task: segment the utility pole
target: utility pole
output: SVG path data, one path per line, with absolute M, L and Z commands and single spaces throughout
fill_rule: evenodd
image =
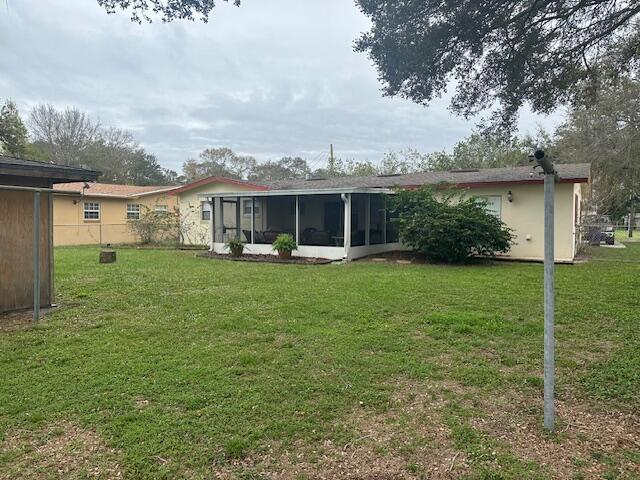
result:
M 555 347 L 554 324 L 554 277 L 555 269 L 554 246 L 554 209 L 556 173 L 552 162 L 543 150 L 537 150 L 533 156 L 544 175 L 544 427 L 549 431 L 553 431 L 555 427 L 555 402 L 554 398 L 555 380 Z

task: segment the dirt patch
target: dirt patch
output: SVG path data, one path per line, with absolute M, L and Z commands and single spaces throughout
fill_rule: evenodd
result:
M 333 260 L 322 258 L 316 258 L 298 257 L 294 256 L 289 259 L 282 259 L 276 255 L 258 254 L 244 254 L 239 257 L 234 257 L 228 254 L 206 252 L 196 255 L 199 257 L 213 259 L 217 259 L 234 261 L 245 262 L 278 263 L 283 264 L 294 264 L 317 265 L 329 264 L 335 262 Z
M 287 448 L 276 444 L 265 446 L 264 453 L 213 468 L 218 479 L 259 478 L 282 480 L 294 478 L 317 479 L 381 480 L 392 479 L 454 479 L 484 471 L 499 472 L 506 467 L 508 479 L 535 472 L 553 479 L 640 478 L 640 466 L 637 462 L 640 450 L 640 417 L 634 412 L 599 411 L 575 398 L 566 397 L 557 403 L 559 429 L 554 435 L 547 434 L 542 427 L 542 399 L 525 396 L 517 391 L 503 391 L 489 397 L 485 391 L 451 382 L 426 383 L 402 381 L 397 384 L 387 412 L 376 412 L 361 405 L 335 426 L 353 432 L 353 439 L 344 445 L 330 439 L 313 446 L 301 441 Z M 452 426 L 449 422 L 453 418 L 454 424 L 465 425 L 476 433 L 475 441 L 482 446 L 454 443 Z M 514 467 L 512 458 L 520 462 L 520 467 Z
M 118 452 L 107 447 L 97 432 L 66 423 L 49 426 L 37 431 L 15 430 L 9 433 L 0 449 L 4 462 L 0 475 L 0 480 L 23 478 L 38 480 L 55 478 L 74 479 L 94 478 L 99 479 L 119 479 L 124 477 Z
M 571 397 L 556 401 L 558 427 L 555 435 L 548 435 L 542 427 L 542 402 L 534 399 L 516 396 L 509 398 L 497 398 L 495 403 L 482 405 L 487 415 L 483 418 L 473 418 L 470 424 L 508 445 L 512 452 L 521 458 L 538 462 L 551 474 L 552 478 L 564 479 L 580 473 L 585 478 L 601 478 L 608 473 L 617 476 L 631 475 L 633 479 L 640 475 L 640 464 L 634 463 L 626 453 L 633 452 L 640 455 L 640 415 L 636 412 L 598 411 L 576 398 Z
M 0 314 L 0 332 L 9 332 L 27 329 L 35 325 L 33 318 L 33 310 L 21 310 L 23 311 L 12 312 Z M 43 321 L 43 317 L 51 310 L 47 308 L 45 309 L 41 309 L 40 321 Z
M 468 471 L 466 455 L 453 447 L 449 431 L 439 410 L 447 401 L 437 393 L 443 391 L 442 385 L 426 387 L 403 382 L 398 384 L 388 410 L 382 413 L 373 411 L 363 406 L 359 406 L 335 427 L 353 432 L 353 439 L 343 445 L 331 440 L 326 440 L 320 444 L 310 446 L 300 442 L 288 449 L 278 445 L 269 445 L 265 454 L 248 458 L 234 463 L 228 468 L 216 469 L 216 476 L 224 479 L 245 478 L 249 471 L 263 478 L 275 480 L 302 478 L 326 480 L 333 479 L 366 480 L 417 479 L 457 479 Z

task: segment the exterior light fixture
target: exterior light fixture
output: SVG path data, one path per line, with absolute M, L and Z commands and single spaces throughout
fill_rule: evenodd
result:
M 507 194 L 507 198 L 509 203 L 512 203 L 513 201 L 513 194 L 511 190 L 509 190 Z

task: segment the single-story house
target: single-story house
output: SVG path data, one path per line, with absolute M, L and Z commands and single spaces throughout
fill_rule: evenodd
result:
M 0 155 L 0 312 L 33 307 L 38 289 L 35 285 L 39 282 L 39 295 L 40 305 L 47 306 L 53 302 L 54 295 L 53 274 L 53 185 L 65 182 L 92 181 L 97 178 L 99 172 L 76 167 L 58 165 Z
M 212 177 L 182 187 L 173 192 L 188 199 L 192 207 L 199 205 L 200 220 L 197 225 L 201 232 L 207 227 L 206 239 L 212 251 L 224 252 L 226 242 L 231 238 L 238 238 L 246 242 L 250 253 L 273 253 L 270 245 L 279 233 L 291 233 L 299 243 L 295 255 L 350 260 L 383 252 L 404 249 L 390 220 L 387 205 L 388 196 L 393 195 L 397 188 L 416 188 L 426 185 L 448 184 L 465 190 L 471 195 L 485 198 L 491 213 L 497 216 L 515 232 L 515 242 L 507 256 L 515 260 L 543 260 L 543 177 L 531 167 L 502 168 L 413 173 L 409 174 L 298 180 L 249 182 Z M 555 200 L 555 259 L 560 262 L 572 262 L 576 256 L 579 239 L 578 226 L 584 185 L 590 183 L 590 164 L 558 164 Z M 179 202 L 182 215 L 182 198 Z
M 128 225 L 128 221 L 139 219 L 146 209 L 162 212 L 169 212 L 177 208 L 177 197 L 169 194 L 176 186 L 144 186 L 76 182 L 55 186 L 53 216 L 55 245 L 119 244 L 134 243 L 138 240 Z M 67 196 L 70 191 L 76 193 L 80 196 L 73 197 Z

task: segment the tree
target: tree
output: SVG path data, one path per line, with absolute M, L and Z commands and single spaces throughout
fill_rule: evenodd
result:
M 26 127 L 21 118 L 16 105 L 13 101 L 7 100 L 0 110 L 0 153 L 4 152 L 13 156 L 22 156 L 26 153 L 28 144 L 28 135 Z
M 118 10 L 129 11 L 131 16 L 132 21 L 140 23 L 144 20 L 151 22 L 151 14 L 159 14 L 163 21 L 167 22 L 179 19 L 184 19 L 193 20 L 195 16 L 199 16 L 202 21 L 207 22 L 210 13 L 215 6 L 215 0 L 104 0 L 98 0 L 98 4 L 106 9 L 107 13 L 112 14 Z M 233 0 L 233 5 L 240 6 L 240 0 Z
M 575 106 L 570 112 L 566 122 L 557 129 L 556 136 L 555 155 L 558 160 L 569 163 L 584 162 L 591 162 L 594 188 L 593 193 L 594 208 L 601 214 L 607 214 L 614 218 L 619 218 L 628 213 L 635 205 L 637 196 L 640 192 L 640 100 L 640 80 L 633 76 L 627 76 L 601 90 L 596 99 L 589 103 Z
M 238 155 L 229 148 L 224 147 L 222 148 L 209 148 L 200 153 L 199 160 L 190 159 L 183 163 L 183 173 L 187 181 L 190 182 L 211 176 L 222 176 L 240 179 L 246 179 L 256 167 L 257 163 L 254 157 Z
M 34 142 L 50 160 L 57 164 L 82 166 L 87 152 L 99 138 L 100 124 L 94 121 L 86 114 L 74 108 L 70 108 L 60 111 L 51 105 L 45 104 L 34 107 L 30 114 L 29 125 Z
M 178 177 L 177 173 L 161 167 L 155 156 L 145 151 L 135 140 L 130 132 L 113 127 L 105 128 L 84 113 L 74 108 L 59 110 L 50 105 L 39 105 L 32 110 L 29 122 L 34 143 L 30 146 L 28 152 L 55 163 L 93 168 L 101 172 L 100 180 L 109 183 L 115 183 L 145 185 L 165 185 L 174 183 Z
M 276 180 L 299 179 L 307 178 L 312 173 L 305 159 L 298 157 L 283 157 L 277 161 L 269 161 L 256 165 L 248 176 L 248 180 Z
M 452 82 L 456 82 L 456 92 L 450 104 L 454 112 L 469 117 L 489 108 L 495 108 L 494 124 L 508 130 L 515 128 L 514 120 L 520 107 L 528 101 L 536 112 L 548 113 L 559 105 L 567 103 L 577 92 L 581 84 L 597 81 L 599 76 L 593 66 L 616 53 L 616 63 L 611 65 L 613 73 L 625 70 L 629 62 L 638 60 L 640 31 L 635 24 L 640 8 L 640 2 L 613 0 L 519 0 L 501 1 L 487 0 L 444 2 L 440 0 L 355 0 L 361 9 L 372 21 L 372 29 L 356 41 L 356 50 L 367 53 L 375 64 L 386 95 L 399 95 L 424 105 L 442 94 Z
M 428 259 L 440 262 L 460 263 L 469 261 L 474 256 L 492 257 L 497 253 L 505 253 L 509 251 L 513 238 L 512 231 L 503 224 L 501 220 L 487 211 L 485 203 L 477 198 L 467 196 L 463 192 L 450 189 L 437 191 L 429 186 L 414 190 L 400 190 L 394 197 L 391 204 L 392 220 L 397 227 L 400 238 L 404 244 L 425 255 Z

